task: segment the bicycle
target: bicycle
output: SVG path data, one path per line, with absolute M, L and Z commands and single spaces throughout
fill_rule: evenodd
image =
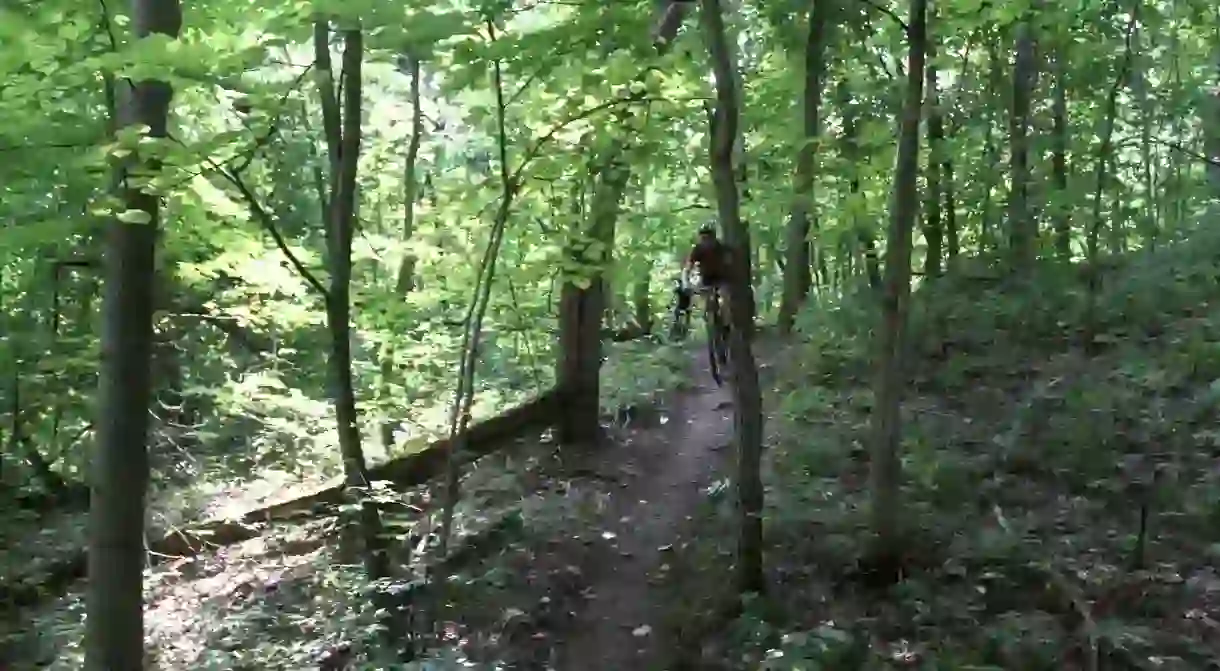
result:
M 717 285 L 695 288 L 696 293 L 705 294 L 704 309 L 704 319 L 707 331 L 707 342 L 709 363 L 712 375 L 718 386 L 723 386 L 730 369 L 730 360 L 728 342 L 730 325 L 724 313 L 723 297 Z
M 679 280 L 674 280 L 674 298 L 671 310 L 671 319 L 669 335 L 671 341 L 680 341 L 685 339 L 689 333 L 690 327 L 691 297 L 693 292 Z

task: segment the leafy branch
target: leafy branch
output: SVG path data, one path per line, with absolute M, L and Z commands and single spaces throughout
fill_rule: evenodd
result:
M 1220 157 L 1210 157 L 1195 150 L 1193 150 L 1177 142 L 1167 141 L 1154 137 L 1149 139 L 1152 143 L 1174 150 L 1192 159 L 1206 164 L 1210 166 L 1220 168 Z
M 244 157 L 244 162 L 239 166 L 230 166 L 235 173 L 239 174 L 245 171 L 251 164 L 258 154 L 271 140 L 278 133 L 281 123 L 285 116 L 283 110 L 286 105 L 290 96 L 299 89 L 304 79 L 311 71 L 313 67 L 312 63 L 303 68 L 290 85 L 280 97 L 276 106 L 277 113 L 272 120 L 265 134 L 248 148 Z
M 277 247 L 303 279 L 326 300 L 329 300 L 329 291 L 292 251 L 287 242 L 276 226 L 274 218 L 266 210 L 238 173 L 226 169 L 207 159 L 214 173 L 220 176 L 234 186 L 245 202 L 249 211 L 260 225 L 271 236 Z
M 530 163 L 537 158 L 544 146 L 552 140 L 566 128 L 576 122 L 590 118 L 599 113 L 613 109 L 621 106 L 639 103 L 662 102 L 667 100 L 660 98 L 651 98 L 640 95 L 634 95 L 623 98 L 619 98 L 581 110 L 555 124 L 536 140 L 533 145 L 527 148 L 518 166 L 508 178 L 518 186 L 524 172 Z
M 474 392 L 475 372 L 484 319 L 486 314 L 500 249 L 513 201 L 519 189 L 518 176 L 526 164 L 525 160 L 515 173 L 510 174 L 508 166 L 508 144 L 506 116 L 507 103 L 505 97 L 501 59 L 493 60 L 493 74 L 496 104 L 499 174 L 502 192 L 490 237 L 481 262 L 474 289 L 474 297 L 465 315 L 458 386 L 449 420 L 450 439 L 453 443 L 448 456 L 445 494 L 437 556 L 443 558 L 447 555 L 455 509 L 460 496 L 460 478 L 461 456 L 467 451 L 469 439 L 467 429 L 470 423 Z M 487 26 L 491 40 L 496 41 L 495 25 L 489 20 Z

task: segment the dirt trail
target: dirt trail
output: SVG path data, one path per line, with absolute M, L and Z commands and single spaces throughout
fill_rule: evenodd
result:
M 591 586 L 591 596 L 561 639 L 556 662 L 557 670 L 662 671 L 666 652 L 658 639 L 665 609 L 655 585 L 663 573 L 669 547 L 678 543 L 723 463 L 732 432 L 732 411 L 729 390 L 718 388 L 709 375 L 701 349 L 691 357 L 688 374 L 696 387 L 675 393 L 665 409 L 665 423 L 658 428 L 631 433 L 630 437 L 605 451 L 603 465 L 624 474 L 619 487 L 598 520 L 605 545 L 596 552 L 586 574 Z

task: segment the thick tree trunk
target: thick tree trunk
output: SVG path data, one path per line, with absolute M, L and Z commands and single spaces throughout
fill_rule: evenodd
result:
M 615 162 L 606 166 L 596 180 L 587 230 L 578 231 L 569 247 L 573 262 L 585 266 L 586 270 L 565 280 L 561 292 L 560 315 L 560 352 L 557 385 L 565 394 L 567 410 L 559 420 L 558 431 L 560 442 L 567 444 L 594 444 L 601 438 L 600 413 L 600 370 L 602 363 L 601 325 L 606 303 L 607 284 L 604 271 L 608 262 L 620 205 L 629 177 L 629 168 L 624 164 Z M 591 242 L 600 250 L 590 253 Z M 620 151 L 611 150 L 617 162 Z
M 785 268 L 778 324 L 781 334 L 791 334 L 796 315 L 808 294 L 811 282 L 810 246 L 808 240 L 811 223 L 816 215 L 813 211 L 813 197 L 816 143 L 820 130 L 820 114 L 829 40 L 831 1 L 815 0 L 809 14 L 804 56 L 805 75 L 803 101 L 803 140 L 798 151 L 794 179 L 794 190 L 791 214 L 785 233 Z
M 901 115 L 897 163 L 894 179 L 894 192 L 887 242 L 881 328 L 878 334 L 876 397 L 871 424 L 871 520 L 872 542 L 869 551 L 870 564 L 888 579 L 896 577 L 903 548 L 900 524 L 899 492 L 900 484 L 901 407 L 906 384 L 903 361 L 910 291 L 912 238 L 918 207 L 919 134 L 927 43 L 927 0 L 912 0 L 908 25 L 907 91 Z
M 702 21 L 716 82 L 716 106 L 711 141 L 711 165 L 717 200 L 717 209 L 726 242 L 732 253 L 728 296 L 732 330 L 729 345 L 735 406 L 735 433 L 738 461 L 737 483 L 739 526 L 737 570 L 738 590 L 743 593 L 761 592 L 764 588 L 762 518 L 764 492 L 761 479 L 761 457 L 763 434 L 760 385 L 752 348 L 755 306 L 751 278 L 750 240 L 748 228 L 740 217 L 734 158 L 740 108 L 736 60 L 727 36 L 719 0 L 701 0 Z
M 127 210 L 145 212 L 144 223 L 109 222 L 106 233 L 104 313 L 101 340 L 102 357 L 98 395 L 97 442 L 90 474 L 91 480 L 89 534 L 85 670 L 90 671 L 136 670 L 144 668 L 144 637 L 142 613 L 145 511 L 149 472 L 147 448 L 152 384 L 150 373 L 153 343 L 155 252 L 160 209 L 159 198 L 125 182 L 134 170 L 154 173 L 161 168 L 157 159 L 145 158 L 138 164 L 127 162 L 120 173 L 121 197 Z M 167 82 L 144 80 L 128 85 L 118 109 L 118 126 L 147 125 L 149 137 L 165 138 L 173 90 Z M 183 18 L 178 0 L 132 0 L 131 24 L 137 39 L 156 34 L 177 38 Z
M 587 284 L 579 287 L 569 279 L 562 284 L 559 312 L 559 345 L 557 387 L 564 393 L 566 410 L 558 425 L 558 436 L 561 442 L 576 444 L 594 442 L 600 438 L 600 370 L 602 362 L 601 321 L 606 299 L 602 267 L 609 256 L 619 207 L 632 172 L 625 156 L 628 140 L 614 143 L 601 162 L 592 200 L 590 231 L 574 237 L 575 246 L 569 244 L 569 254 L 574 258 L 584 258 L 583 239 L 602 240 L 604 256 Z M 653 33 L 655 47 L 659 53 L 665 53 L 694 3 L 678 0 L 664 2 Z M 630 133 L 626 128 L 615 132 Z

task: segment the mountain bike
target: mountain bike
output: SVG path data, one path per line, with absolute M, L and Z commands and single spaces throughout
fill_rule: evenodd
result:
M 671 341 L 682 341 L 689 335 L 691 314 L 692 292 L 688 287 L 684 286 L 681 280 L 675 280 L 673 303 L 671 310 L 671 319 L 669 335 Z
M 730 325 L 724 313 L 724 298 L 716 286 L 699 288 L 695 291 L 705 294 L 704 307 L 704 319 L 707 331 L 707 343 L 709 363 L 712 375 L 718 386 L 722 386 L 729 377 L 730 363 L 728 340 Z

